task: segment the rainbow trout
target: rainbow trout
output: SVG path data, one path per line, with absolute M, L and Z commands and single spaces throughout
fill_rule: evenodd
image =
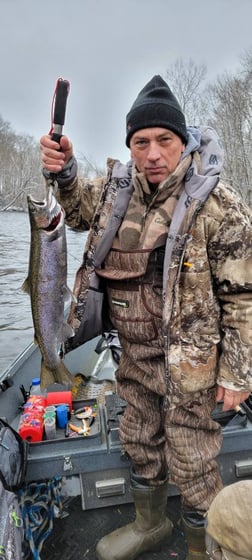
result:
M 70 290 L 67 286 L 67 258 L 66 237 L 64 221 L 64 211 L 54 196 L 52 187 L 48 187 L 46 198 L 42 201 L 37 201 L 29 195 L 27 196 L 31 233 L 30 255 L 28 276 L 23 285 L 23 290 L 30 294 L 32 315 L 35 334 L 34 339 L 38 345 L 42 356 L 41 365 L 41 387 L 45 388 L 52 383 L 57 382 L 72 386 L 74 379 L 62 360 L 59 353 L 61 343 L 74 334 L 71 328 L 64 319 L 64 309 L 66 301 L 73 297 Z

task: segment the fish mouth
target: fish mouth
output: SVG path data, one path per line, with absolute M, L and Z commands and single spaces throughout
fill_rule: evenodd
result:
M 64 212 L 60 205 L 57 201 L 53 193 L 52 187 L 49 187 L 47 193 L 46 198 L 41 201 L 36 200 L 30 195 L 27 196 L 29 212 L 31 217 L 37 228 L 42 229 L 46 232 L 51 232 L 55 230 L 61 221 L 64 216 Z
M 44 230 L 49 232 L 55 230 L 59 224 L 61 219 L 62 212 L 61 209 L 60 210 L 52 219 L 48 226 L 43 228 Z

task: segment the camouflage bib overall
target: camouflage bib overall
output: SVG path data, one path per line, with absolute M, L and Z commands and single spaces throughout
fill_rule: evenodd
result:
M 128 405 L 120 425 L 120 438 L 124 448 L 133 461 L 135 471 L 146 479 L 154 486 L 169 472 L 181 491 L 183 505 L 190 508 L 205 511 L 216 493 L 222 486 L 214 458 L 221 443 L 220 427 L 210 419 L 215 399 L 215 391 L 205 391 L 201 394 L 197 393 L 197 400 L 183 403 L 175 408 L 164 411 L 163 402 L 167 389 L 165 377 L 163 328 L 162 317 L 162 293 L 164 248 L 166 236 L 163 227 L 160 227 L 152 246 L 149 238 L 148 248 L 139 247 L 126 250 L 126 236 L 119 229 L 119 235 L 105 260 L 103 268 L 96 271 L 106 282 L 110 319 L 113 325 L 118 331 L 123 350 L 117 373 L 117 386 L 119 394 L 127 401 Z M 161 208 L 151 219 L 157 223 Z M 120 233 L 125 242 L 120 249 Z M 128 229 L 125 221 L 122 229 Z M 202 462 L 202 452 L 205 458 Z

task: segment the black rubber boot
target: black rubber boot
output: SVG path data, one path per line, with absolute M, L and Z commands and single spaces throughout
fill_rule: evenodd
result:
M 167 494 L 167 483 L 154 487 L 145 486 L 134 483 L 131 489 L 135 505 L 136 513 L 136 517 L 134 522 L 114 531 L 101 539 L 98 543 L 96 550 L 96 556 L 97 560 L 134 560 L 142 553 L 148 551 L 155 551 L 159 550 L 164 542 L 169 541 L 172 533 L 173 526 L 170 520 L 166 516 Z
M 188 547 L 188 552 L 185 560 L 209 560 L 209 557 L 206 552 L 205 535 L 205 521 L 203 516 L 201 516 L 195 512 L 195 518 L 194 515 L 189 515 L 188 517 L 182 516 L 182 522 L 186 540 Z

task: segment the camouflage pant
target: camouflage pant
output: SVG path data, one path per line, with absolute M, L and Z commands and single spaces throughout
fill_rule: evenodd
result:
M 139 283 L 137 279 L 130 282 L 110 282 L 108 288 L 108 297 L 111 320 L 118 331 L 123 350 L 117 373 L 117 385 L 119 394 L 128 404 L 120 425 L 120 439 L 125 450 L 132 459 L 136 474 L 143 476 L 150 484 L 157 485 L 167 472 L 180 490 L 184 507 L 205 512 L 222 485 L 215 457 L 219 452 L 222 442 L 222 434 L 219 424 L 211 419 L 211 413 L 215 406 L 215 389 L 204 391 L 189 395 L 176 394 L 176 408 L 173 404 L 164 411 L 163 403 L 167 390 L 165 378 L 164 355 L 164 341 L 162 335 L 162 305 L 160 285 L 157 268 L 145 275 L 145 279 L 155 278 L 155 282 Z M 139 269 L 139 254 L 120 254 L 120 266 L 128 270 Z M 112 264 L 114 268 L 119 267 L 117 254 Z
M 118 390 L 120 395 L 127 400 L 128 404 L 120 425 L 120 437 L 123 447 L 132 459 L 135 472 L 147 479 L 151 485 L 155 485 L 168 471 L 171 480 L 176 484 L 180 491 L 183 507 L 203 512 L 207 511 L 213 499 L 222 486 L 218 468 L 215 458 L 219 452 L 222 442 L 222 435 L 220 425 L 211 419 L 211 413 L 215 405 L 215 391 L 206 391 L 201 394 L 197 393 L 197 398 L 163 413 L 162 408 L 163 399 L 159 395 L 132 381 L 120 379 L 118 383 Z

